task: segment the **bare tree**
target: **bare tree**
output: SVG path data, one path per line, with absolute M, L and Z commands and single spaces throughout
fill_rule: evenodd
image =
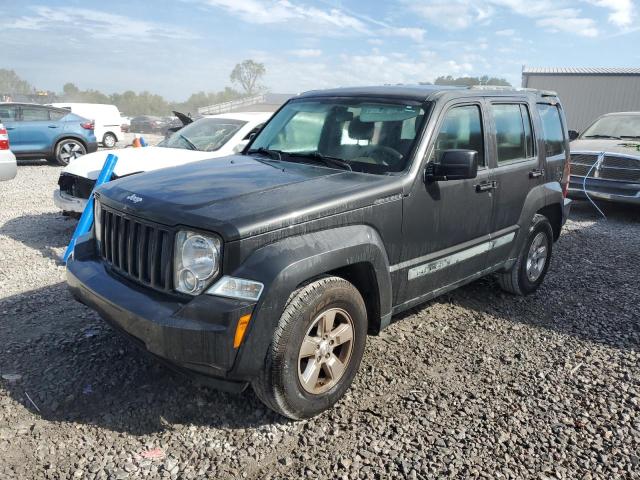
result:
M 233 83 L 239 83 L 248 95 L 252 95 L 259 89 L 258 82 L 264 75 L 266 71 L 264 64 L 255 62 L 252 60 L 246 60 L 241 63 L 236 65 L 231 73 L 230 78 Z

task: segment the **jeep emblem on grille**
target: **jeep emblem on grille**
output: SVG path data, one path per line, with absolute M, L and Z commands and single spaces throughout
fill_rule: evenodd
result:
M 134 194 L 132 194 L 126 197 L 126 199 L 130 201 L 135 204 L 136 204 L 142 201 L 144 199 Z

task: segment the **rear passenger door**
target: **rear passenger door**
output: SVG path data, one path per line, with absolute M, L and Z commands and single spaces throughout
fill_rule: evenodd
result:
M 488 108 L 493 130 L 493 140 L 491 166 L 495 188 L 494 192 L 495 202 L 492 223 L 492 237 L 498 241 L 490 254 L 489 264 L 492 266 L 505 260 L 517 234 L 519 220 L 529 191 L 534 187 L 542 183 L 544 175 L 537 149 L 531 107 L 525 99 L 517 100 L 501 100 L 490 100 Z
M 25 106 L 21 107 L 20 121 L 18 126 L 20 141 L 25 152 L 38 152 L 47 153 L 51 149 L 53 140 L 62 130 L 58 122 L 51 121 L 49 117 L 49 108 L 38 106 Z

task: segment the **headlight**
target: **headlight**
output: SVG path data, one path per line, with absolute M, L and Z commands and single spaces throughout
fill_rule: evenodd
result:
M 101 245 L 102 241 L 101 235 L 102 235 L 102 227 L 101 223 L 102 219 L 102 210 L 100 202 L 94 198 L 94 234 L 96 238 L 99 245 Z
M 174 286 L 177 291 L 193 295 L 197 295 L 203 291 L 214 278 L 218 275 L 220 268 L 221 240 L 217 237 L 189 231 L 181 231 L 176 234 L 174 257 Z

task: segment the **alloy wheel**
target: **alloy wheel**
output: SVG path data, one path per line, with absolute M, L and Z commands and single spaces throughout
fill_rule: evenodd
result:
M 310 394 L 321 394 L 333 388 L 344 374 L 350 361 L 354 342 L 354 325 L 352 317 L 344 310 L 337 307 L 326 310 L 316 317 L 304 338 L 299 351 L 298 360 L 298 378 L 303 389 Z
M 526 262 L 526 272 L 528 280 L 532 283 L 534 283 L 539 279 L 543 272 L 545 267 L 548 255 L 548 239 L 544 232 L 539 232 L 534 238 L 529 249 Z
M 72 160 L 77 158 L 85 154 L 84 147 L 80 143 L 72 141 L 68 141 L 61 145 L 59 152 L 59 159 L 68 164 Z

